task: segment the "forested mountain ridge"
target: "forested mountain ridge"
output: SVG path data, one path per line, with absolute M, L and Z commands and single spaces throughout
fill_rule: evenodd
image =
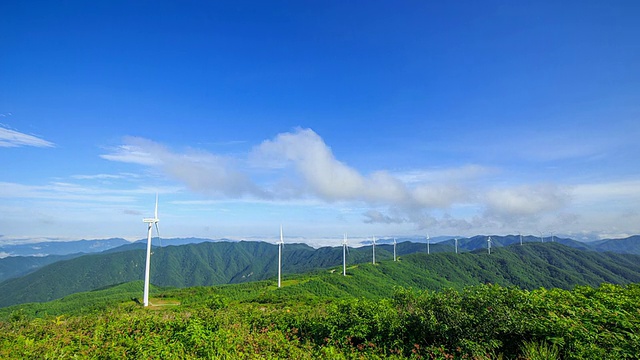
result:
M 40 267 L 62 259 L 80 256 L 84 253 L 107 253 L 127 251 L 137 249 L 146 249 L 145 240 L 130 243 L 122 239 L 112 239 L 108 240 L 86 240 L 67 242 L 52 242 L 16 245 L 6 245 L 0 248 L 0 254 L 9 255 L 9 257 L 0 258 L 0 282 L 35 271 Z M 551 237 L 543 238 L 529 235 L 522 238 L 523 243 L 555 242 L 578 249 L 605 252 L 609 251 L 619 253 L 640 254 L 640 236 L 633 236 L 621 239 L 608 239 L 589 242 L 577 241 L 569 238 Z M 174 238 L 170 239 L 154 239 L 154 244 L 164 247 L 194 244 L 206 242 L 235 242 L 224 239 L 217 240 L 197 238 Z M 487 236 L 480 235 L 469 238 L 458 238 L 458 252 L 473 251 L 479 249 L 486 249 L 487 243 Z M 398 249 L 399 254 L 415 252 L 427 252 L 426 238 L 420 242 L 415 241 L 420 239 L 414 237 L 409 239 L 400 239 L 399 243 L 407 243 Z M 492 246 L 496 248 L 520 243 L 520 235 L 508 235 L 504 236 L 492 236 Z M 430 244 L 430 252 L 454 251 L 455 239 L 434 242 Z M 28 256 L 42 251 L 65 254 L 60 257 Z M 380 239 L 378 246 L 392 252 L 391 239 Z M 15 250 L 25 255 L 15 256 Z M 71 254 L 72 249 L 77 252 Z
M 349 276 L 361 278 L 355 282 L 336 276 L 306 278 L 304 286 L 336 287 L 344 290 L 344 294 L 359 294 L 365 296 L 388 293 L 396 285 L 428 289 L 437 289 L 447 287 L 460 288 L 467 285 L 495 283 L 507 286 L 513 285 L 523 288 L 552 287 L 569 288 L 578 284 L 596 286 L 603 282 L 622 284 L 640 281 L 640 256 L 582 251 L 555 243 L 534 243 L 497 248 L 489 255 L 485 250 L 456 254 L 446 245 L 436 244 L 431 246 L 432 254 L 427 255 L 422 246 L 407 242 L 398 244 L 398 251 L 401 261 L 392 262 L 392 245 L 376 245 L 376 265 L 371 265 L 371 247 L 351 249 L 348 256 Z M 158 286 L 184 287 L 217 285 L 271 279 L 277 275 L 277 245 L 261 242 L 219 242 L 155 248 L 151 265 L 151 283 Z M 88 255 L 52 264 L 25 276 L 0 283 L 0 306 L 29 302 L 53 300 L 73 293 L 92 290 L 116 284 L 142 279 L 144 268 L 144 250 L 133 250 L 113 253 Z M 315 249 L 303 244 L 285 245 L 283 253 L 283 273 L 287 278 L 313 270 L 334 267 L 334 275 L 341 273 L 342 251 L 340 247 Z M 379 284 L 371 291 L 368 284 Z M 359 269 L 352 273 L 354 264 Z M 343 294 L 338 291 L 330 296 Z
M 204 285 L 213 285 L 260 280 L 274 277 L 277 273 L 277 245 L 261 242 L 204 242 L 195 244 L 154 248 L 151 263 L 151 282 L 156 285 L 182 287 Z M 141 249 L 86 255 L 48 265 L 22 277 L 11 279 L 0 283 L 0 307 L 20 303 L 38 301 L 49 301 L 69 294 L 96 289 L 115 284 L 142 279 L 144 275 L 145 251 Z M 283 273 L 297 273 L 338 265 L 342 260 L 342 248 L 325 248 L 315 249 L 303 244 L 288 244 L 283 253 Z M 349 259 L 350 263 L 367 261 L 371 250 L 366 248 L 350 249 Z M 377 256 L 380 260 L 389 259 L 392 255 L 383 249 L 377 249 Z M 397 248 L 413 247 L 410 243 L 402 243 Z

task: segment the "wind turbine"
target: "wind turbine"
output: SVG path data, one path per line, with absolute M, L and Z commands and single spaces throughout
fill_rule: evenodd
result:
M 347 235 L 345 232 L 343 240 L 343 276 L 346 276 L 346 254 L 348 251 L 348 244 Z
M 281 286 L 281 260 L 283 245 L 284 247 L 283 235 L 282 224 L 280 227 L 280 240 L 278 244 L 278 288 L 282 287 Z
M 491 246 L 492 240 L 490 236 L 489 236 L 487 240 L 488 244 L 488 254 L 491 254 Z
M 455 245 L 455 253 L 458 254 L 458 239 L 456 238 L 454 239 Z
M 551 242 L 554 242 L 554 234 L 555 233 L 551 232 Z
M 393 248 L 393 258 L 395 262 L 396 260 L 396 248 L 397 242 L 396 244 L 396 239 L 394 236 L 393 243 L 394 247 Z
M 523 238 L 521 233 L 519 233 L 520 243 L 521 247 L 523 244 Z
M 159 238 L 159 231 L 157 223 L 159 222 L 158 215 L 158 196 L 156 193 L 156 199 L 154 217 L 152 218 L 144 218 L 143 222 L 148 224 L 148 230 L 147 243 L 146 254 L 145 275 L 144 284 L 143 303 L 145 307 L 149 305 L 149 291 L 150 269 L 151 245 L 152 231 L 154 224 Z
M 372 262 L 375 266 L 375 249 L 376 241 L 375 236 L 373 236 L 372 245 L 372 252 L 373 258 Z
M 430 238 L 428 234 L 427 233 L 426 239 L 427 237 L 427 254 L 430 254 Z
M 543 234 L 544 233 L 540 232 L 540 238 L 542 243 L 544 243 L 544 239 Z

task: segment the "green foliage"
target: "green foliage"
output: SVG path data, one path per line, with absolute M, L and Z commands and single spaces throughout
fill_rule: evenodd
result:
M 176 298 L 182 305 L 151 309 L 132 304 L 131 300 L 113 304 L 105 310 L 82 315 L 62 315 L 31 318 L 17 309 L 0 325 L 0 359 L 85 357 L 92 358 L 210 358 L 233 359 L 242 358 L 349 359 L 408 358 L 455 359 L 633 359 L 640 351 L 640 284 L 624 286 L 605 284 L 597 288 L 582 286 L 573 290 L 549 289 L 526 290 L 495 285 L 478 285 L 459 290 L 425 291 L 397 288 L 391 297 L 372 299 L 354 297 L 338 299 L 316 297 L 309 301 L 274 297 L 275 302 L 263 301 L 261 295 L 277 294 L 281 291 L 260 283 L 208 288 L 174 289 L 156 293 L 157 297 Z M 253 301 L 245 293 L 252 293 Z
M 529 360 L 554 360 L 559 359 L 559 347 L 555 344 L 550 345 L 544 342 L 525 342 L 522 347 L 523 357 Z
M 0 309 L 0 319 L 5 319 L 15 312 L 30 318 L 37 317 L 56 316 L 64 314 L 67 315 L 71 314 L 73 315 L 88 314 L 104 310 L 110 307 L 125 301 L 137 299 L 142 294 L 143 288 L 143 281 L 137 281 L 135 282 L 121 284 L 89 292 L 73 294 L 51 302 L 45 303 L 35 303 L 16 305 Z M 156 293 L 156 288 L 152 286 L 151 293 Z

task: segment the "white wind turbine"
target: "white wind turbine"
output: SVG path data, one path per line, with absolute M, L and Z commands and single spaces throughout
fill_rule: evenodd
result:
M 523 237 L 521 233 L 519 233 L 520 243 L 521 247 L 523 244 Z
M 373 254 L 372 260 L 373 258 L 372 262 L 375 266 L 375 250 L 376 240 L 375 236 L 373 236 L 372 245 L 372 256 Z
M 491 246 L 492 240 L 490 236 L 489 236 L 487 240 L 488 244 L 488 254 L 491 254 Z
M 543 234 L 544 233 L 540 232 L 540 238 L 542 243 L 544 243 L 544 239 Z
M 458 239 L 456 238 L 454 239 L 455 245 L 455 253 L 458 254 Z
M 348 251 L 348 246 L 347 235 L 345 232 L 343 239 L 343 276 L 346 276 L 346 254 Z
M 280 227 L 280 240 L 278 244 L 278 288 L 282 287 L 281 286 L 281 268 L 282 262 L 281 264 L 282 250 L 284 246 L 282 224 Z
M 145 275 L 144 284 L 143 303 L 145 307 L 149 305 L 149 292 L 150 270 L 151 245 L 152 231 L 154 224 L 159 238 L 159 231 L 157 223 L 159 222 L 158 215 L 158 196 L 156 193 L 156 201 L 155 205 L 154 218 L 144 218 L 143 222 L 148 224 L 148 230 L 147 243 L 146 254 Z
M 428 234 L 427 235 L 426 237 L 427 241 L 427 254 L 430 254 L 430 238 Z
M 397 242 L 396 244 L 396 239 L 394 236 L 393 243 L 394 247 L 393 248 L 393 258 L 395 262 L 396 260 L 396 248 Z

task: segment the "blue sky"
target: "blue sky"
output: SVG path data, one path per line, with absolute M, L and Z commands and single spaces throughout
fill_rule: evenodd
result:
M 338 242 L 345 231 L 355 238 L 373 236 L 512 234 L 564 234 L 580 238 L 614 237 L 640 233 L 640 41 L 640 4 L 635 1 L 424 1 L 308 2 L 294 1 L 166 2 L 162 1 L 48 2 L 21 1 L 0 3 L 0 46 L 0 242 L 47 238 L 64 239 L 124 237 L 132 240 L 146 236 L 142 217 L 152 215 L 155 192 L 159 192 L 161 237 L 276 238 L 282 223 L 289 238 L 314 244 Z

